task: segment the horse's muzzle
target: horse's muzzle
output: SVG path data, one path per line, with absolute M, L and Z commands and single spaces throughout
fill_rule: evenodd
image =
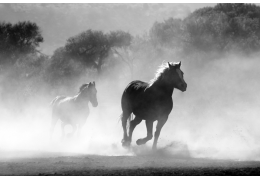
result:
M 182 92 L 185 92 L 187 88 L 187 84 L 186 83 L 182 83 L 179 88 Z
M 92 105 L 93 107 L 97 107 L 98 105 L 98 103 L 93 103 Z

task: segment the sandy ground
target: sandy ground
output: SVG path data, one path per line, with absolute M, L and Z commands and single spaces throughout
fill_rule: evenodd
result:
M 151 153 L 133 156 L 107 156 L 89 155 L 66 153 L 42 152 L 28 152 L 22 151 L 20 152 L 1 152 L 0 165 L 0 175 L 49 175 L 53 176 L 58 175 L 91 175 L 95 176 L 102 175 L 146 175 L 146 176 L 153 175 L 226 175 L 260 175 L 260 161 L 244 161 L 224 160 L 202 159 L 187 157 L 178 157 L 170 156 L 165 154 Z

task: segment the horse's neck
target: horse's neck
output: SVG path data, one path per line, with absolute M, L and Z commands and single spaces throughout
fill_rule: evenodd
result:
M 76 103 L 83 104 L 89 105 L 88 104 L 89 100 L 88 96 L 84 96 L 82 93 L 79 93 L 79 94 L 75 96 L 75 99 Z
M 172 84 L 170 84 L 162 80 L 157 80 L 159 81 L 154 82 L 149 88 L 152 90 L 157 92 L 163 94 L 163 95 L 172 96 L 174 88 L 174 85 Z

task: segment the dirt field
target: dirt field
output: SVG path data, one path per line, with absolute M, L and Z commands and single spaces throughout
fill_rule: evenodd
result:
M 0 167 L 0 175 L 49 175 L 53 176 L 58 175 L 91 175 L 95 176 L 104 175 L 147 175 L 145 176 L 154 175 L 230 175 L 260 175 L 260 162 L 254 161 L 240 161 L 222 160 L 202 159 L 198 159 L 187 157 L 177 157 L 160 154 L 161 155 L 153 154 L 130 156 L 108 156 L 86 155 L 79 154 L 38 152 L 1 152 Z

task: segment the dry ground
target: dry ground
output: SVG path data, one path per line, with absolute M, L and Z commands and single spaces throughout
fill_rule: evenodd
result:
M 53 176 L 58 175 L 103 175 L 147 175 L 145 176 L 154 175 L 260 175 L 260 162 L 254 161 L 241 161 L 223 160 L 199 159 L 188 157 L 177 157 L 160 154 L 151 154 L 132 156 L 104 156 L 61 153 L 41 152 L 1 152 L 0 165 L 0 175 L 49 175 Z

